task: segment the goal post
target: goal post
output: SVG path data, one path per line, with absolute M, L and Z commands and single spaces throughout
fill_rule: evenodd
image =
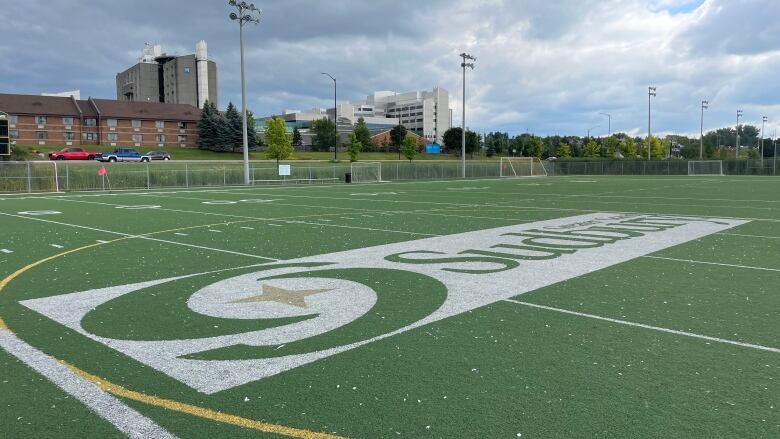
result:
M 724 176 L 723 171 L 722 161 L 718 160 L 714 160 L 698 161 L 694 160 L 692 161 L 688 161 L 688 176 Z
M 500 157 L 500 177 L 526 177 L 547 176 L 547 173 L 540 159 L 535 157 Z
M 382 164 L 379 162 L 352 162 L 350 165 L 350 171 L 352 175 L 352 182 L 357 183 L 361 183 L 382 182 Z

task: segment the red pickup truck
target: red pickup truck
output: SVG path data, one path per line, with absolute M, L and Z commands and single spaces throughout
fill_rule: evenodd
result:
M 65 148 L 59 151 L 56 151 L 49 153 L 50 160 L 94 160 L 98 154 L 97 152 L 93 151 L 88 151 L 82 148 L 76 147 L 68 147 L 70 148 Z

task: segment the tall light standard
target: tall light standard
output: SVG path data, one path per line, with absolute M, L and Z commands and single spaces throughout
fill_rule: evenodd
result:
M 656 97 L 656 87 L 648 87 L 648 137 L 647 141 L 648 159 L 649 161 L 651 158 L 651 146 L 650 142 L 651 138 L 651 97 Z
M 760 148 L 760 155 L 762 167 L 763 169 L 764 149 L 764 135 L 765 125 L 768 120 L 768 116 L 763 116 L 762 121 L 761 137 Z
M 601 115 L 607 116 L 608 120 L 608 135 L 611 136 L 611 114 L 607 113 L 598 113 Z
M 707 100 L 703 100 L 701 104 L 702 104 L 701 109 L 701 113 L 700 134 L 700 160 L 703 159 L 703 124 L 704 110 L 709 108 L 708 107 L 708 102 Z
M 337 161 L 338 135 L 337 122 L 337 80 L 333 76 L 328 73 L 323 72 L 322 75 L 326 75 L 333 81 L 334 85 L 334 161 Z
M 598 125 L 593 127 L 588 128 L 587 141 L 591 140 L 590 139 L 590 134 L 591 130 L 601 127 Z
M 243 28 L 246 23 L 259 23 L 259 16 L 260 12 L 253 3 L 248 4 L 243 1 L 229 0 L 229 5 L 235 8 L 238 12 L 232 12 L 229 16 L 231 20 L 239 22 L 240 34 L 240 49 L 242 108 L 243 151 L 244 165 L 244 181 L 246 185 L 250 185 L 249 156 L 247 122 L 246 87 L 245 80 Z
M 467 60 L 476 61 L 476 58 L 464 52 L 459 55 L 462 59 L 461 66 L 463 70 L 463 88 L 462 111 L 462 178 L 466 178 L 465 148 L 466 142 L 466 121 L 465 117 L 466 87 L 466 66 L 473 70 L 475 65 L 472 61 L 471 63 L 466 62 Z
M 740 119 L 743 115 L 743 111 L 741 110 L 737 110 L 737 114 L 736 135 L 736 145 L 735 158 L 738 158 L 739 156 L 740 139 L 739 132 L 739 123 Z

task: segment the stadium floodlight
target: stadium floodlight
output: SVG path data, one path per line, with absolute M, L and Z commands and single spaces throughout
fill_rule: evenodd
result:
M 739 129 L 740 125 L 739 123 L 740 119 L 743 115 L 743 111 L 741 110 L 737 110 L 737 114 L 736 133 L 736 143 L 735 158 L 739 158 L 739 152 L 740 142 Z
M 702 100 L 701 107 L 701 112 L 700 133 L 700 160 L 703 159 L 703 126 L 704 110 L 709 108 L 708 107 L 709 102 L 706 100 Z
M 235 0 L 229 0 L 228 4 L 236 9 L 237 12 L 231 12 L 228 17 L 233 21 L 238 21 L 240 32 L 240 57 L 242 108 L 243 153 L 244 165 L 244 181 L 246 185 L 250 185 L 249 155 L 247 119 L 246 89 L 245 80 L 244 43 L 243 31 L 244 25 L 249 23 L 258 24 L 259 22 L 260 12 L 253 3 L 239 2 Z
M 762 169 L 763 167 L 764 151 L 764 135 L 765 125 L 768 120 L 768 116 L 763 116 L 762 121 L 761 137 L 760 148 L 760 157 L 762 165 Z
M 650 143 L 651 135 L 651 97 L 657 96 L 656 92 L 657 88 L 653 86 L 649 86 L 648 89 L 648 138 L 647 142 L 648 158 L 648 162 L 651 158 L 651 147 Z
M 476 61 L 476 57 L 473 56 L 464 52 L 459 55 L 462 59 L 461 65 L 463 72 L 463 83 L 462 116 L 462 163 L 462 178 L 466 179 L 465 149 L 466 141 L 466 118 L 465 116 L 466 112 L 465 108 L 466 96 L 466 68 L 468 67 L 473 70 L 475 67 L 475 62 L 466 62 L 467 60 Z
M 608 113 L 605 113 L 601 112 L 600 115 L 603 115 L 607 117 L 608 119 L 608 135 L 611 136 L 611 119 L 612 115 Z
M 329 77 L 333 81 L 334 85 L 334 161 L 338 160 L 337 159 L 338 140 L 337 115 L 337 79 L 328 73 L 322 72 L 321 74 Z

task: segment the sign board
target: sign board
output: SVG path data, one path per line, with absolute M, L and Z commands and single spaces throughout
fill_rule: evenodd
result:
M 288 165 L 279 165 L 278 170 L 279 177 L 280 176 L 290 176 L 291 174 L 291 165 L 287 164 Z
M 440 154 L 441 152 L 441 146 L 437 144 L 426 144 L 425 146 L 425 150 L 426 154 Z
M 10 139 L 9 132 L 8 119 L 7 114 L 0 112 L 0 156 L 6 156 L 10 155 Z

